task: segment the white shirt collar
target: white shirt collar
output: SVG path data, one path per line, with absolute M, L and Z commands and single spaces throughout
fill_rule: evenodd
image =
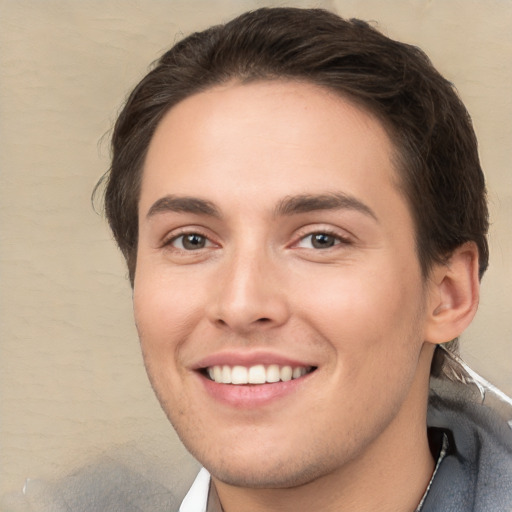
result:
M 206 469 L 202 468 L 198 474 L 193 484 L 184 499 L 180 507 L 179 512 L 206 512 L 209 492 L 210 480 L 210 475 Z

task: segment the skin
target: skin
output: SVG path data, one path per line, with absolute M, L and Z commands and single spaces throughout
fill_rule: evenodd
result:
M 159 125 L 149 147 L 143 173 L 139 213 L 139 240 L 134 288 L 134 310 L 147 372 L 162 406 L 186 447 L 211 473 L 225 511 L 292 510 L 415 510 L 432 474 L 433 464 L 426 437 L 426 408 L 429 369 L 435 343 L 456 334 L 431 327 L 438 310 L 448 314 L 440 305 L 453 295 L 444 269 L 426 280 L 422 277 L 414 242 L 414 225 L 393 164 L 393 145 L 379 120 L 352 103 L 312 84 L 277 81 L 246 84 L 230 83 L 192 96 L 170 110 Z M 247 395 L 213 396 L 199 367 L 211 358 L 286 358 L 315 367 L 315 371 L 294 383 L 292 390 L 273 396 L 269 383 L 254 389 L 255 403 Z M 474 250 L 456 268 L 472 273 L 469 281 L 474 285 Z M 327 233 L 327 247 L 313 246 L 311 234 Z M 196 246 L 184 245 L 184 234 L 198 234 Z M 320 196 L 315 207 L 304 196 Z M 337 207 L 326 204 L 336 194 Z

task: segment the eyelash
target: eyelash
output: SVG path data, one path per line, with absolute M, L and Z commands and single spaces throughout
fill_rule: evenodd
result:
M 188 230 L 175 234 L 174 234 L 163 243 L 163 247 L 170 247 L 178 251 L 190 253 L 197 251 L 216 245 L 208 236 L 199 230 Z M 292 247 L 300 247 L 300 243 L 310 238 L 311 240 L 311 244 L 314 244 L 312 236 L 321 235 L 334 239 L 333 245 L 325 247 L 303 247 L 306 249 L 322 251 L 333 248 L 338 245 L 349 245 L 352 243 L 350 239 L 340 235 L 332 230 L 326 229 L 320 229 L 313 231 L 308 231 L 303 233 L 298 236 L 297 241 L 292 244 Z M 191 237 L 196 236 L 204 239 L 206 246 L 193 249 L 187 249 L 183 247 L 184 243 L 186 237 Z M 177 247 L 173 245 L 176 241 L 182 239 L 181 243 L 182 247 Z
M 183 252 L 196 252 L 195 250 L 182 248 L 173 246 L 174 243 L 180 239 L 182 239 L 182 245 L 186 237 L 196 236 L 204 239 L 206 243 L 211 245 L 215 245 L 215 242 L 212 241 L 210 237 L 205 234 L 199 230 L 196 229 L 192 230 L 185 230 L 181 232 L 172 234 L 168 239 L 164 240 L 162 247 L 169 247 L 175 250 Z M 196 250 L 200 250 L 206 247 L 202 247 Z
M 328 247 L 318 248 L 313 247 L 308 249 L 314 250 L 323 251 L 334 248 L 335 246 L 342 245 L 349 245 L 353 242 L 347 237 L 343 236 L 333 230 L 327 229 L 319 229 L 312 231 L 309 230 L 305 233 L 299 235 L 297 242 L 292 245 L 296 247 L 302 242 L 310 238 L 313 245 L 313 237 L 316 235 L 324 235 L 330 237 L 334 239 L 334 244 Z

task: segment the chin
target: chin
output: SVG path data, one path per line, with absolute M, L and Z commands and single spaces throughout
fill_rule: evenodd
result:
M 348 453 L 337 454 L 332 450 L 322 454 L 314 451 L 314 443 L 312 443 L 308 451 L 300 450 L 296 447 L 285 451 L 280 451 L 275 449 L 265 450 L 257 450 L 253 453 L 247 453 L 242 454 L 236 450 L 220 453 L 195 453 L 191 450 L 192 455 L 206 468 L 215 479 L 232 486 L 246 488 L 260 488 L 273 489 L 298 487 L 314 481 L 334 471 L 350 458 Z
M 301 486 L 311 482 L 321 477 L 327 472 L 325 467 L 320 468 L 313 465 L 289 467 L 284 468 L 282 465 L 268 467 L 267 464 L 256 468 L 254 464 L 248 464 L 247 466 L 227 467 L 216 464 L 212 467 L 206 467 L 212 476 L 216 479 L 228 485 L 245 488 L 263 488 L 267 489 L 290 488 Z

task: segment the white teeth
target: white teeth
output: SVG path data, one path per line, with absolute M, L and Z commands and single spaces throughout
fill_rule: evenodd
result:
M 247 384 L 248 382 L 248 369 L 242 366 L 234 366 L 231 371 L 231 383 L 234 384 Z M 224 366 L 223 370 L 227 367 L 225 366 Z
M 280 378 L 280 370 L 278 365 L 270 365 L 267 369 L 267 379 L 266 377 L 267 382 L 273 383 L 275 382 L 279 382 Z
M 286 382 L 306 375 L 311 369 L 310 367 L 294 367 L 287 365 L 281 367 L 275 363 L 266 367 L 263 365 L 257 365 L 249 367 L 239 366 L 218 365 L 207 368 L 207 373 L 210 379 L 218 383 L 239 385 L 248 384 L 254 384 L 275 383 L 281 381 Z
M 225 365 L 221 368 L 219 380 L 215 379 L 217 383 L 218 382 L 222 382 L 226 384 L 228 384 L 232 382 L 231 368 L 229 366 Z
M 264 365 L 256 365 L 258 366 L 253 366 L 249 368 L 248 375 L 248 382 L 251 384 L 261 384 L 266 382 L 266 373 Z
M 293 371 L 291 366 L 285 366 L 281 368 L 280 373 L 280 380 L 284 382 L 292 380 Z
M 298 367 L 293 369 L 292 378 L 295 379 L 300 377 L 303 375 L 302 372 L 302 368 Z

